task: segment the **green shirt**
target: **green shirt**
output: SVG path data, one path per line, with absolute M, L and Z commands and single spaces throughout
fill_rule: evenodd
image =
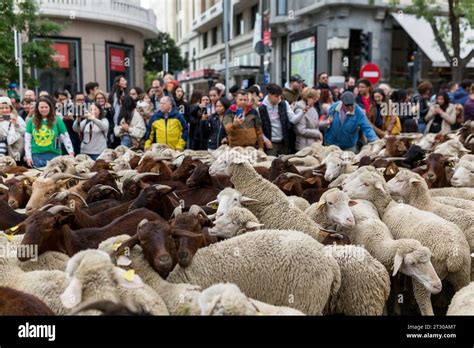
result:
M 47 126 L 47 120 L 42 120 L 42 126 L 38 132 L 35 128 L 32 118 L 29 119 L 26 126 L 26 132 L 32 134 L 32 154 L 49 153 L 53 153 L 58 155 L 62 154 L 60 142 L 59 135 L 67 133 L 67 129 L 64 123 L 61 118 L 56 117 L 56 120 L 53 125 L 52 129 Z

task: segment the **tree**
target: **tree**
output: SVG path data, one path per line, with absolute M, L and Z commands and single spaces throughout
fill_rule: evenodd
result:
M 0 86 L 5 87 L 10 81 L 18 81 L 18 66 L 15 57 L 14 37 L 13 33 L 15 29 L 23 33 L 22 37 L 27 36 L 29 40 L 22 43 L 24 83 L 28 86 L 35 86 L 36 82 L 31 77 L 29 73 L 30 68 L 44 68 L 55 64 L 51 57 L 55 53 L 51 46 L 52 42 L 47 39 L 35 41 L 31 39 L 38 37 L 45 37 L 57 34 L 61 31 L 61 26 L 51 21 L 39 17 L 38 12 L 37 0 L 0 0 Z
M 155 73 L 163 70 L 163 54 L 168 52 L 169 72 L 177 72 L 187 68 L 188 64 L 180 55 L 180 51 L 175 42 L 168 33 L 160 32 L 156 38 L 146 40 L 143 55 L 145 59 L 144 66 L 145 71 Z
M 430 25 L 432 29 L 437 43 L 446 60 L 450 63 L 452 75 L 452 79 L 456 81 L 461 81 L 467 65 L 474 56 L 474 50 L 471 50 L 466 57 L 460 58 L 461 48 L 461 44 L 464 38 L 463 33 L 470 27 L 474 26 L 474 7 L 471 0 L 447 0 L 448 8 L 448 18 L 443 18 L 437 17 L 442 13 L 442 9 L 438 0 L 413 0 L 413 5 L 406 7 L 406 12 L 415 14 L 417 18 L 424 18 Z M 469 38 L 469 43 L 474 43 L 474 38 Z

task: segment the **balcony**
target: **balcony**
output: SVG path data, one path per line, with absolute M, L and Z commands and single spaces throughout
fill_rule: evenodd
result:
M 106 23 L 116 26 L 121 26 L 135 30 L 143 34 L 147 39 L 155 36 L 159 33 L 156 24 L 156 17 L 152 9 L 146 9 L 138 5 L 122 0 L 36 0 L 39 4 L 39 11 L 42 16 L 54 18 L 63 18 L 72 22 L 75 19 Z

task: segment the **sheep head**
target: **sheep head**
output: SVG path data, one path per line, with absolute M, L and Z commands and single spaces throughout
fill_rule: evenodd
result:
M 318 209 L 324 210 L 327 217 L 332 221 L 344 227 L 353 227 L 355 224 L 355 220 L 352 212 L 349 207 L 357 204 L 357 202 L 350 199 L 348 195 L 336 188 L 333 188 L 323 193 L 318 203 Z
M 230 188 L 226 188 L 220 192 L 217 196 L 217 200 L 211 201 L 206 205 L 210 207 L 215 207 L 217 204 L 217 211 L 215 215 L 216 219 L 222 216 L 232 208 L 235 207 L 249 206 L 258 202 L 257 200 L 243 196 L 240 192 L 234 189 Z
M 214 221 L 214 227 L 208 229 L 209 235 L 227 239 L 247 232 L 257 230 L 265 225 L 259 223 L 258 219 L 247 209 L 238 207 L 232 207 L 226 214 L 221 216 Z

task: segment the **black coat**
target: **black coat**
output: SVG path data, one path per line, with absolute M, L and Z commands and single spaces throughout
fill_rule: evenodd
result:
M 214 150 L 218 148 L 221 144 L 222 140 L 226 137 L 225 129 L 223 123 L 217 114 L 213 114 L 207 121 L 201 121 L 201 130 L 204 137 L 208 139 L 207 148 Z
M 294 152 L 296 137 L 292 129 L 292 126 L 288 118 L 286 103 L 285 101 L 281 101 L 278 105 L 278 110 L 280 121 L 282 126 L 283 144 L 287 149 L 288 153 Z M 263 133 L 267 139 L 272 140 L 271 136 L 272 132 L 271 122 L 269 116 L 268 111 L 265 105 L 261 105 L 258 110 L 262 121 L 262 129 Z

